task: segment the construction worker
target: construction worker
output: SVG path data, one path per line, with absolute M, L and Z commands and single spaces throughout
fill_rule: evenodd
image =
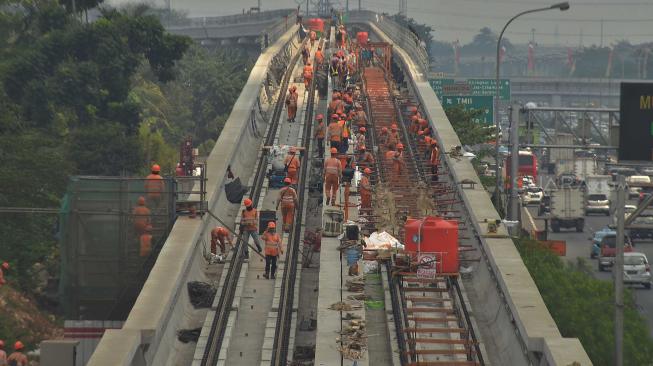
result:
M 337 114 L 332 114 L 332 120 L 327 128 L 327 136 L 330 142 L 330 147 L 339 150 L 342 138 L 342 128 L 339 123 Z
M 367 117 L 365 112 L 363 109 L 362 105 L 358 103 L 355 104 L 356 110 L 355 112 L 356 114 L 355 118 L 357 127 L 362 128 L 367 126 Z
M 346 115 L 343 113 L 341 113 L 340 116 L 338 123 L 340 127 L 342 132 L 341 135 L 342 137 L 339 148 L 339 152 L 344 153 L 342 154 L 346 153 L 349 147 L 349 143 L 350 131 L 348 124 L 346 120 Z
M 145 229 L 145 233 L 141 235 L 139 240 L 140 244 L 140 254 L 139 252 L 140 257 L 147 257 L 151 253 L 152 247 L 152 232 L 153 228 L 151 225 L 147 225 Z
M 302 55 L 303 64 L 306 65 L 307 62 L 310 56 L 310 49 L 308 44 L 306 44 L 302 49 L 301 53 Z
M 296 86 L 292 85 L 289 89 L 289 91 L 285 101 L 287 108 L 288 122 L 295 122 L 296 113 L 297 111 L 298 95 L 296 91 Z
M 399 143 L 398 145 L 397 143 L 397 150 L 394 155 L 392 163 L 393 169 L 393 174 L 397 177 L 401 176 L 405 167 L 405 163 L 403 159 L 403 144 Z
M 284 232 L 289 232 L 293 222 L 294 216 L 295 208 L 298 204 L 298 198 L 297 193 L 291 185 L 291 181 L 289 178 L 285 178 L 284 181 L 285 187 L 282 188 L 279 193 L 279 197 L 277 201 L 276 209 L 278 209 L 281 204 L 281 210 L 283 218 L 283 228 Z
M 354 140 L 355 142 L 355 146 L 356 150 L 360 150 L 361 146 L 365 146 L 366 136 L 366 128 L 364 127 L 360 127 L 357 134 L 356 135 Z
M 5 351 L 4 350 L 5 344 L 3 340 L 0 340 L 0 366 L 7 366 L 7 355 Z
M 315 53 L 315 60 L 316 68 L 319 69 L 321 68 L 324 62 L 324 55 L 322 51 L 322 47 L 318 47 L 317 51 Z
M 6 280 L 4 278 L 5 272 L 8 272 L 10 268 L 10 266 L 8 262 L 3 262 L 0 269 L 0 286 L 4 285 L 6 282 Z
M 371 167 L 374 165 L 375 161 L 373 154 L 366 150 L 366 146 L 365 145 L 361 145 L 359 149 L 359 155 L 357 161 L 357 165 L 362 169 L 369 168 L 367 167 Z
M 324 164 L 325 190 L 325 194 L 327 198 L 326 205 L 334 205 L 335 201 L 336 193 L 338 189 L 340 179 L 342 175 L 342 167 L 341 162 L 337 159 L 338 154 L 338 150 L 333 147 L 330 149 L 331 157 L 325 160 Z
M 429 127 L 428 122 L 427 120 L 423 118 L 419 118 L 418 121 L 419 125 L 419 129 L 423 131 Z
M 175 170 L 175 176 L 179 177 L 184 176 L 185 176 L 185 172 L 182 166 L 181 167 L 181 163 L 177 163 Z
M 289 150 L 289 154 L 285 157 L 284 162 L 286 172 L 286 176 L 291 179 L 292 184 L 298 184 L 298 173 L 300 166 L 300 159 L 296 153 L 296 147 L 292 146 Z
M 7 364 L 10 366 L 27 366 L 29 361 L 26 355 L 21 352 L 24 350 L 24 344 L 20 341 L 16 341 L 14 345 L 14 352 L 7 357 Z
M 380 132 L 379 135 L 379 143 L 382 145 L 386 145 L 389 136 L 389 132 L 387 127 L 382 127 Z
M 227 229 L 220 226 L 216 226 L 211 232 L 211 253 L 216 256 L 217 252 L 217 246 L 220 246 L 221 254 L 225 254 L 226 244 L 233 246 L 232 240 Z
M 388 138 L 386 142 L 386 146 L 387 148 L 394 147 L 399 143 L 400 139 L 398 131 L 398 127 L 394 122 L 391 126 L 391 130 L 388 136 Z
M 303 73 L 304 83 L 306 91 L 308 91 L 308 89 L 313 77 L 313 68 L 310 59 L 306 64 L 303 69 Z
M 165 184 L 160 174 L 160 166 L 157 164 L 153 164 L 151 168 L 151 174 L 148 175 L 144 183 L 144 187 L 148 201 L 152 207 L 158 207 L 161 201 L 162 193 L 164 192 Z
M 137 202 L 137 206 L 133 208 L 132 215 L 135 233 L 139 237 L 146 232 L 146 228 L 151 222 L 151 213 L 149 208 L 145 206 L 146 199 L 143 196 L 139 197 Z
M 396 151 L 395 150 L 395 146 L 390 146 L 384 155 L 386 163 L 391 166 L 392 166 L 392 162 L 395 156 Z
M 421 129 L 417 133 L 416 141 L 417 143 L 418 149 L 423 150 L 425 146 L 425 142 L 424 133 Z
M 317 35 L 315 31 L 311 30 L 309 34 L 309 36 L 311 48 L 313 47 L 316 39 L 317 39 Z
M 257 251 L 260 253 L 262 250 L 259 237 L 258 230 L 258 224 L 259 220 L 258 211 L 252 206 L 253 204 L 252 200 L 248 198 L 243 201 L 245 208 L 241 213 L 241 232 L 243 235 L 244 244 L 246 245 L 245 250 L 245 256 L 247 259 L 249 251 L 248 248 L 249 237 L 252 237 L 256 246 Z
M 419 118 L 415 115 L 414 114 L 411 118 L 411 124 L 409 128 L 410 132 L 413 133 L 417 133 L 419 130 Z
M 432 139 L 431 142 L 431 150 L 429 162 L 430 163 L 432 178 L 432 182 L 438 182 L 438 175 L 439 153 L 439 149 L 437 145 L 436 139 Z
M 363 175 L 359 183 L 359 189 L 361 208 L 363 209 L 367 209 L 371 208 L 371 201 L 372 187 L 369 179 L 372 172 L 370 168 L 365 168 L 363 171 Z
M 265 244 L 265 270 L 264 277 L 267 279 L 275 279 L 277 264 L 277 258 L 279 254 L 283 254 L 283 250 L 281 246 L 281 238 L 276 232 L 276 225 L 274 221 L 270 221 L 267 228 L 262 237 Z
M 315 132 L 314 137 L 317 143 L 318 155 L 321 160 L 324 156 L 324 141 L 326 134 L 325 130 L 324 117 L 322 114 L 318 114 L 316 118 L 318 125 Z

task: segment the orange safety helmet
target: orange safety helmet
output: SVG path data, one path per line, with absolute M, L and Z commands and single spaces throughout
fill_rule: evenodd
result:
M 430 143 L 431 141 L 431 137 L 429 136 L 425 136 L 425 141 L 426 143 Z
M 381 131 L 382 129 L 382 132 L 387 132 L 388 131 L 387 127 L 382 127 Z
M 291 184 L 292 182 L 292 180 L 288 177 L 286 177 L 283 182 L 287 184 Z
M 292 85 L 291 88 L 292 91 L 294 91 L 298 88 L 294 85 Z
M 316 120 L 320 121 L 324 119 L 324 118 L 323 114 L 319 114 L 316 116 Z
M 276 223 L 274 221 L 270 221 L 269 223 L 268 221 L 267 227 L 268 229 L 272 229 L 276 228 Z
M 9 270 L 10 266 L 8 262 L 3 262 L 2 264 L 2 268 L 6 270 Z
M 418 116 L 417 115 L 413 115 L 411 118 L 412 121 L 416 121 L 418 120 Z
M 373 171 L 369 168 L 365 168 L 364 170 L 364 174 L 371 174 L 372 172 Z
M 151 232 L 153 229 L 152 225 L 147 225 L 145 229 L 147 232 Z
M 16 341 L 14 345 L 14 349 L 17 351 L 22 350 L 24 348 L 24 344 L 20 341 Z
M 246 198 L 243 203 L 246 207 L 250 207 L 253 203 L 251 199 L 250 198 Z
M 338 150 L 334 147 L 333 146 L 330 150 L 330 152 L 333 156 L 334 155 L 338 153 Z
M 391 129 L 394 130 L 398 130 L 398 128 L 397 124 L 392 123 L 394 124 L 391 125 Z
M 154 164 L 153 166 L 152 164 L 151 170 L 152 172 L 156 172 L 156 173 L 160 172 L 161 169 L 159 165 L 158 164 Z
M 418 135 L 423 135 L 424 133 L 424 131 L 423 130 L 419 130 L 418 133 Z
M 142 196 L 140 196 L 137 201 L 138 205 L 145 205 L 145 198 Z
M 410 106 L 410 111 L 414 113 L 418 111 L 417 107 L 416 106 L 412 106 L 411 108 Z
M 332 120 L 333 119 L 335 119 L 339 118 L 339 115 L 334 113 L 334 114 L 331 115 Z
M 364 133 L 366 132 L 366 128 L 365 127 L 361 127 L 359 130 L 359 132 Z
M 397 144 L 397 149 L 400 150 L 404 148 L 404 145 L 400 143 Z
M 227 229 L 223 227 L 219 227 L 217 230 L 218 233 L 224 235 L 228 234 L 228 233 Z
M 366 146 L 365 145 L 361 145 L 359 148 L 359 150 L 364 151 L 366 150 Z

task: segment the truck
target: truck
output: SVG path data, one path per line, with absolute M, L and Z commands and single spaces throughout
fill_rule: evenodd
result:
M 586 216 L 591 213 L 597 213 L 609 216 L 610 214 L 612 187 L 611 188 L 612 177 L 609 175 L 588 175 L 585 179 L 585 214 Z
M 576 187 L 560 187 L 551 191 L 550 216 L 551 230 L 556 233 L 562 228 L 574 228 L 578 232 L 583 232 L 584 228 L 584 204 L 583 193 Z
M 552 163 L 556 163 L 560 161 L 568 161 L 574 159 L 574 150 L 569 148 L 549 148 L 549 161 Z M 555 136 L 555 145 L 567 145 L 569 146 L 574 145 L 574 135 L 567 133 L 556 133 Z
M 584 182 L 589 175 L 594 175 L 598 174 L 598 165 L 595 159 L 591 157 L 577 157 L 574 161 L 574 173 L 581 183 Z
M 653 239 L 653 208 L 650 206 L 645 209 L 636 217 L 634 219 L 628 228 L 629 230 L 629 235 L 632 240 Z M 626 214 L 625 217 L 628 218 L 631 214 Z

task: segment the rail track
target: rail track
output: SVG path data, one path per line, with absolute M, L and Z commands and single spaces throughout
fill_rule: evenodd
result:
M 398 346 L 402 365 L 416 366 L 437 365 L 484 365 L 483 360 L 457 276 L 438 276 L 433 279 L 418 278 L 414 272 L 398 270 L 386 262 Z M 378 178 L 395 197 L 396 209 L 400 216 L 422 217 L 418 204 L 418 193 L 415 188 L 417 182 L 424 182 L 439 211 L 448 213 L 450 218 L 455 216 L 457 200 L 456 190 L 446 180 L 447 172 L 440 171 L 438 182 L 431 182 L 431 174 L 427 162 L 425 148 L 416 142 L 415 137 L 408 133 L 403 112 L 408 109 L 409 100 L 401 106 L 390 90 L 388 71 L 378 67 L 365 68 L 363 80 L 367 101 L 367 109 L 373 129 L 367 143 L 376 147 Z M 399 126 L 400 140 L 405 147 L 403 155 L 405 166 L 401 175 L 393 174 L 392 161 L 385 159 L 386 147 L 377 144 L 382 127 L 390 129 L 393 123 Z M 460 232 L 464 232 L 465 228 L 462 224 Z
M 226 274 L 223 286 L 216 309 L 216 314 L 212 323 L 207 343 L 201 363 L 202 366 L 216 365 L 221 351 L 226 351 L 222 346 L 230 314 L 234 300 L 243 263 L 247 244 L 239 236 L 236 242 L 235 249 L 231 259 L 231 263 Z M 302 53 L 297 52 L 290 60 L 280 86 L 272 117 L 270 126 L 265 137 L 264 146 L 273 146 L 278 127 L 279 128 L 286 95 L 293 70 Z M 268 151 L 264 150 L 261 158 L 258 162 L 254 178 L 254 183 L 249 194 L 253 202 L 254 207 L 258 206 L 267 173 L 268 161 L 267 157 Z M 287 251 L 290 256 L 296 249 Z M 289 265 L 284 273 L 284 283 L 286 276 Z M 301 213 L 302 209 L 298 208 L 296 212 Z M 302 169 L 302 173 L 306 170 Z

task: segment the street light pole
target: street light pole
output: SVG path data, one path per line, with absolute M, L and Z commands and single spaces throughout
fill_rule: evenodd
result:
M 505 25 L 501 31 L 497 41 L 496 54 L 495 90 L 494 113 L 496 133 L 495 161 L 496 165 L 496 185 L 494 193 L 494 202 L 497 207 L 501 207 L 501 184 L 502 186 L 500 159 L 499 154 L 499 139 L 500 123 L 498 109 L 499 111 L 500 95 L 500 55 L 501 41 L 504 33 L 508 26 L 517 18 L 523 15 L 538 12 L 556 9 L 563 11 L 568 10 L 570 6 L 568 2 L 563 2 L 552 5 L 548 7 L 533 9 L 521 12 L 511 18 Z

